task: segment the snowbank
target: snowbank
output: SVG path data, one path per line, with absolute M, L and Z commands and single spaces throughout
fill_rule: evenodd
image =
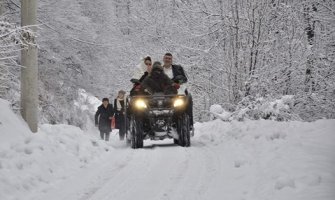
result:
M 44 186 L 52 184 L 58 180 L 66 179 L 72 172 L 84 167 L 100 158 L 106 151 L 112 149 L 105 142 L 97 140 L 97 138 L 87 134 L 80 129 L 76 127 L 68 125 L 41 125 L 37 134 L 32 134 L 23 120 L 13 113 L 10 109 L 7 101 L 0 99 L 0 197 L 1 200 L 24 199 L 27 195 L 37 190 L 42 190 Z
M 76 108 L 76 116 L 81 116 L 76 118 L 78 118 L 79 119 L 75 119 L 79 122 L 75 124 L 80 124 L 80 128 L 89 132 L 96 130 L 96 128 L 94 122 L 94 116 L 96 112 L 98 107 L 100 106 L 102 102 L 98 98 L 87 92 L 83 89 L 79 89 L 78 92 L 78 96 L 77 100 L 74 101 L 74 105 Z
M 211 113 L 210 119 L 212 120 L 217 118 L 222 120 L 225 121 L 230 121 L 232 117 L 231 118 L 232 114 L 233 113 L 224 110 L 221 105 L 215 104 L 210 107 L 210 115 Z
M 74 103 L 74 105 L 81 109 L 83 111 L 87 111 L 89 114 L 94 115 L 97 110 L 98 106 L 100 106 L 102 101 L 88 93 L 83 89 L 79 89 L 78 92 L 78 98 Z
M 209 195 L 208 199 L 266 199 L 287 200 L 291 199 L 312 200 L 318 199 L 331 200 L 335 198 L 335 131 L 335 120 L 320 120 L 312 123 L 302 122 L 280 122 L 265 120 L 237 122 L 233 121 L 229 123 L 218 120 L 208 122 L 195 124 L 196 133 L 193 142 L 194 146 L 198 143 L 207 147 L 220 154 L 224 164 L 221 170 L 225 173 L 226 179 L 219 183 L 214 182 L 212 187 L 220 187 L 216 189 L 227 195 L 223 197 L 215 196 L 215 192 Z
M 245 119 L 250 119 L 254 120 L 265 119 L 279 121 L 284 121 L 301 120 L 298 114 L 294 113 L 294 102 L 295 100 L 293 95 L 285 95 L 278 99 L 267 97 L 268 98 L 248 96 L 242 99 L 242 101 L 238 103 L 236 110 L 232 115 L 232 119 L 242 121 Z
M 20 140 L 30 134 L 30 131 L 27 125 L 24 123 L 22 118 L 20 118 L 15 114 L 13 112 L 10 108 L 10 103 L 7 101 L 0 98 L 0 147 L 7 147 L 9 142 Z

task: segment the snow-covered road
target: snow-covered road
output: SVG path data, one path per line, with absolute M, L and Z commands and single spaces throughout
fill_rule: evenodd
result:
M 30 197 L 35 200 L 56 200 L 63 199 L 74 200 L 147 199 L 183 199 L 198 200 L 209 199 L 280 199 L 284 200 L 291 199 L 320 199 L 331 200 L 335 195 L 334 189 L 335 179 L 334 136 L 332 132 L 332 121 L 319 121 L 315 123 L 304 123 L 298 122 L 282 123 L 267 121 L 259 121 L 224 123 L 220 121 L 215 121 L 197 125 L 196 137 L 193 138 L 192 147 L 184 148 L 174 145 L 172 140 L 156 141 L 146 141 L 144 149 L 133 150 L 118 140 L 117 136 L 112 137 L 112 141 L 107 145 L 112 148 L 103 157 L 72 174 L 63 180 L 59 180 L 45 191 Z
M 61 199 L 82 200 L 95 199 L 99 200 L 122 199 L 155 199 L 207 199 L 208 192 L 213 193 L 214 189 L 216 195 L 220 195 L 220 185 L 212 184 L 216 181 L 222 182 L 224 175 L 221 170 L 220 156 L 209 148 L 200 143 L 194 143 L 191 148 L 184 148 L 174 145 L 172 140 L 166 140 L 157 142 L 146 141 L 144 149 L 134 150 L 127 148 L 125 144 L 113 141 L 111 145 L 114 145 L 115 150 L 98 162 L 92 164 L 88 167 L 80 170 L 64 181 L 54 184 L 53 188 L 45 194 L 40 194 L 31 199 L 41 199 L 57 200 Z
M 118 136 L 114 132 L 110 142 L 106 143 L 98 139 L 98 133 L 95 129 L 85 132 L 76 127 L 67 125 L 41 125 L 37 134 L 32 134 L 22 120 L 10 110 L 8 102 L 0 101 L 0 190 L 0 200 L 116 200 L 139 199 L 155 200 L 159 199 L 188 200 L 219 200 L 223 199 L 236 200 L 334 200 L 335 194 L 335 120 L 321 120 L 314 122 L 278 122 L 266 120 L 238 122 L 225 122 L 218 120 L 196 124 L 191 147 L 185 148 L 174 145 L 172 140 L 156 141 L 145 141 L 145 148 L 133 150 L 118 140 Z

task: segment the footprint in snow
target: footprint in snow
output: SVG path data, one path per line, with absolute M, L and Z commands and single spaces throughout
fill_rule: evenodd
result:
M 283 177 L 279 177 L 281 178 L 278 178 L 275 184 L 275 189 L 280 190 L 286 187 L 295 188 L 295 183 L 294 179 Z

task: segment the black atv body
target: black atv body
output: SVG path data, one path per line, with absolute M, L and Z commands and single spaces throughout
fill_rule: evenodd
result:
M 188 96 L 184 95 L 170 95 L 156 94 L 154 95 L 148 95 L 134 96 L 130 97 L 127 106 L 127 118 L 126 122 L 127 132 L 126 130 L 127 138 L 127 142 L 134 148 L 143 148 L 143 140 L 147 139 L 156 140 L 162 140 L 168 138 L 173 139 L 175 144 L 185 147 L 191 146 L 190 137 L 190 126 L 189 117 L 186 112 L 186 110 L 188 103 Z

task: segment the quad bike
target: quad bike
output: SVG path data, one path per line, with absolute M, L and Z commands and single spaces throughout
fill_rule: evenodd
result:
M 147 139 L 156 140 L 162 140 L 168 138 L 173 139 L 175 144 L 177 144 L 183 147 L 188 147 L 191 145 L 190 136 L 190 122 L 189 117 L 186 112 L 188 101 L 188 96 L 184 95 L 174 95 L 154 94 L 152 95 L 141 95 L 129 97 L 127 102 L 126 133 L 127 143 L 133 148 L 143 148 L 143 140 Z

